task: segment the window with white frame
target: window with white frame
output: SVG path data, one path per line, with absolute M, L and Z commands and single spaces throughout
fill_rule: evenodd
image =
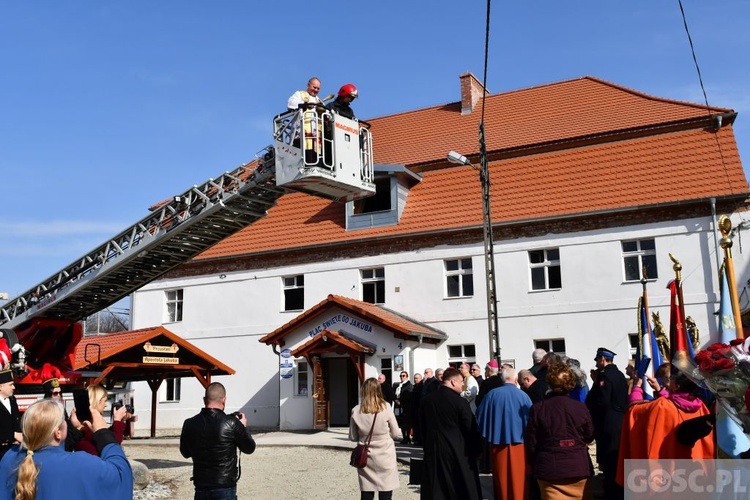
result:
M 360 269 L 362 293 L 362 301 L 374 304 L 385 304 L 385 273 L 384 268 Z
M 534 344 L 535 348 L 539 348 L 543 349 L 548 352 L 553 352 L 562 356 L 566 353 L 565 339 L 559 338 L 557 339 L 535 339 Z
M 645 266 L 647 280 L 658 279 L 655 244 L 655 239 L 644 239 L 639 240 L 621 241 L 622 247 L 624 269 L 625 281 L 639 281 L 643 278 L 642 271 Z
M 546 249 L 542 250 L 534 250 L 528 252 L 529 259 L 531 290 L 546 290 L 561 289 L 562 285 L 559 249 Z
M 304 276 L 302 275 L 283 277 L 284 309 L 284 311 L 295 311 L 304 309 Z
M 296 375 L 295 392 L 295 396 L 302 397 L 308 397 L 309 371 L 309 366 L 307 360 L 301 359 L 296 362 Z
M 449 365 L 452 367 L 456 367 L 464 362 L 471 363 L 469 364 L 476 362 L 476 350 L 474 344 L 468 344 L 464 345 L 448 345 Z
M 178 322 L 182 321 L 183 315 L 183 289 L 176 289 L 174 290 L 169 290 L 165 292 L 166 306 L 166 322 Z
M 181 392 L 181 378 L 176 378 L 174 379 L 169 379 L 165 380 L 165 385 L 163 395 L 162 402 L 176 402 L 180 400 Z
M 465 259 L 446 260 L 444 261 L 446 280 L 446 297 L 466 297 L 473 296 L 473 283 L 472 258 L 463 258 Z

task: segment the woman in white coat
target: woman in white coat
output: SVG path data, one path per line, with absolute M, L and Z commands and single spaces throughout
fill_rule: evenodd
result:
M 351 440 L 363 444 L 366 440 L 371 428 L 373 429 L 366 468 L 358 469 L 359 483 L 362 500 L 374 499 L 374 495 L 377 490 L 379 500 L 390 500 L 392 496 L 392 491 L 399 487 L 399 478 L 394 440 L 402 440 L 402 434 L 393 411 L 385 400 L 378 382 L 376 378 L 368 378 L 361 387 L 361 404 L 352 408 L 349 436 Z M 373 428 L 373 418 L 375 422 Z

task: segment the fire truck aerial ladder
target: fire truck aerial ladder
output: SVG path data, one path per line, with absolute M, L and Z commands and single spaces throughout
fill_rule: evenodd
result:
M 274 118 L 274 144 L 261 151 L 256 162 L 251 162 L 191 188 L 158 206 L 150 214 L 24 293 L 7 301 L 0 309 L 0 343 L 6 341 L 19 392 L 24 392 L 24 384 L 30 390 L 42 383 L 40 369 L 47 363 L 64 383 L 76 383 L 81 374 L 73 372 L 76 346 L 83 336 L 81 320 L 107 307 L 196 256 L 213 245 L 264 217 L 282 195 L 291 189 L 342 202 L 358 199 L 375 194 L 371 136 L 366 123 L 344 117 L 318 106 L 284 113 Z

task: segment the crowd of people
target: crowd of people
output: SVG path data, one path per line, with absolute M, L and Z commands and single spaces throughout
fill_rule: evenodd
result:
M 350 439 L 362 442 L 371 427 L 376 431 L 378 454 L 372 468 L 360 471 L 361 498 L 371 498 L 379 491 L 379 498 L 389 498 L 398 481 L 391 481 L 397 462 L 392 440 L 424 447 L 421 493 L 422 499 L 482 498 L 479 472 L 491 473 L 496 499 L 530 499 L 591 498 L 591 479 L 598 466 L 606 499 L 624 497 L 624 465 L 626 459 L 683 459 L 714 458 L 712 402 L 689 378 L 667 363 L 658 369 L 656 378 L 648 379 L 656 398 L 645 399 L 641 379 L 630 365 L 625 374 L 614 364 L 615 352 L 600 347 L 594 355 L 594 366 L 587 376 L 578 360 L 537 349 L 532 354 L 532 367 L 519 370 L 491 359 L 482 370 L 478 364 L 464 363 L 444 369 L 427 368 L 421 373 L 399 372 L 399 381 L 391 384 L 384 375 L 364 382 L 361 405 L 353 409 Z M 373 414 L 383 413 L 379 423 L 373 427 Z

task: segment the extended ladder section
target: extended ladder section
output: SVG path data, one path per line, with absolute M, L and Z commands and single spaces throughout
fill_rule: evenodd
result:
M 302 108 L 279 115 L 274 118 L 274 150 L 276 159 L 277 185 L 342 202 L 352 201 L 375 194 L 371 133 L 362 122 L 347 118 L 331 111 L 320 105 L 311 105 L 306 109 Z
M 98 312 L 192 258 L 213 245 L 262 218 L 287 190 L 276 186 L 273 154 L 267 154 L 254 169 L 247 164 L 192 188 L 164 203 L 146 217 L 94 250 L 16 298 L 10 300 L 0 308 L 0 327 L 13 329 L 32 318 L 57 318 L 76 321 Z

